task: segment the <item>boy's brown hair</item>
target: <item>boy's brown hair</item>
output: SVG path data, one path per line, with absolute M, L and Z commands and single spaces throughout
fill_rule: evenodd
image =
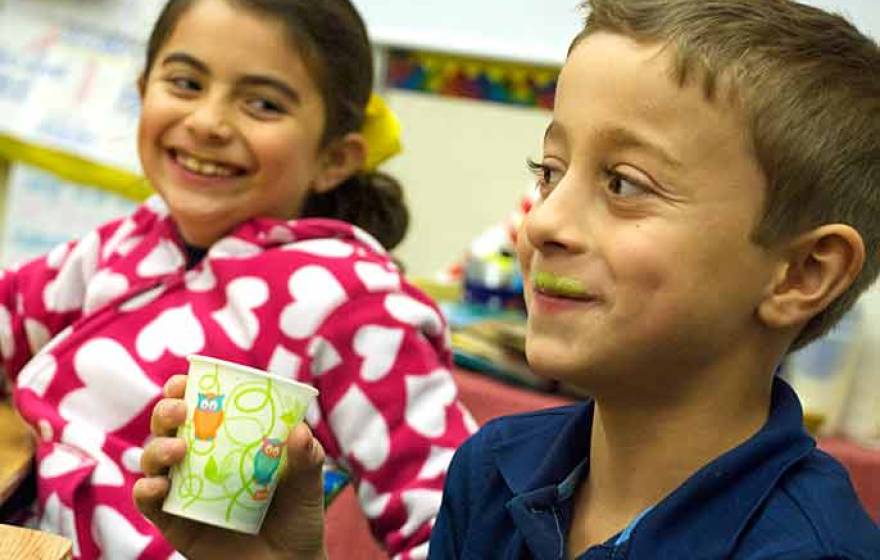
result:
M 788 0 L 588 0 L 583 4 L 588 13 L 584 30 L 571 46 L 594 32 L 607 31 L 628 36 L 637 41 L 664 43 L 673 49 L 675 57 L 674 77 L 683 85 L 695 77 L 700 78 L 708 100 L 714 100 L 722 89 L 748 120 L 754 151 L 768 182 L 764 212 L 753 234 L 755 242 L 767 247 L 827 223 L 847 223 L 861 234 L 867 251 L 864 268 L 849 289 L 803 328 L 791 348 L 799 348 L 826 332 L 850 308 L 861 293 L 874 281 L 880 269 L 880 48 L 840 16 Z

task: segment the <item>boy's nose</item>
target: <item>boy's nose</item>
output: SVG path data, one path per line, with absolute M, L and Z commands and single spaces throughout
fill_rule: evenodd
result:
M 185 120 L 185 125 L 188 131 L 199 140 L 211 143 L 224 143 L 231 138 L 233 129 L 228 120 L 225 108 L 219 102 L 206 100 L 197 107 Z
M 525 217 L 523 230 L 530 244 L 537 250 L 545 253 L 552 252 L 569 252 L 576 253 L 584 250 L 586 246 L 587 222 L 590 218 L 587 214 L 581 201 L 569 196 L 570 192 L 563 190 L 564 186 L 562 182 L 544 200 L 536 203 Z

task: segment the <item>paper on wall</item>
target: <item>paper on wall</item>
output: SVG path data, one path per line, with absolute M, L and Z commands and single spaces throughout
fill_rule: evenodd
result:
M 34 9 L 15 8 L 21 0 L 15 0 L 1 9 L 2 31 L 0 38 L 0 133 L 31 143 L 62 150 L 98 163 L 141 174 L 135 147 L 135 134 L 140 105 L 135 81 L 142 69 L 143 43 L 119 33 L 83 24 L 76 20 L 65 21 L 35 14 Z M 76 2 L 83 7 L 93 2 Z
M 137 203 L 108 192 L 60 180 L 55 176 L 32 167 L 20 164 L 13 164 L 10 169 L 4 210 L 2 236 L 0 244 L 0 263 L 3 267 L 22 262 L 46 253 L 58 244 L 80 237 L 107 221 L 131 213 Z

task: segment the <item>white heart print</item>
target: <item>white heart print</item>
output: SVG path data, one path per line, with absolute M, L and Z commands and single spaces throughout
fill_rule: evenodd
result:
M 300 339 L 312 336 L 328 316 L 348 298 L 344 289 L 333 275 L 325 268 L 315 265 L 309 265 L 298 270 L 289 278 L 288 287 L 294 301 L 283 309 L 280 319 L 281 330 L 291 338 Z
M 313 339 L 309 344 L 307 351 L 311 361 L 311 371 L 314 376 L 320 376 L 338 366 L 343 361 L 335 347 L 328 341 L 322 337 L 318 336 Z
M 182 306 L 164 310 L 158 317 L 141 330 L 136 340 L 136 348 L 140 356 L 147 361 L 156 361 L 167 351 L 178 357 L 182 357 L 201 351 L 206 343 L 203 328 L 193 312 L 190 303 Z
M 143 473 L 140 464 L 143 453 L 143 448 L 132 446 L 125 450 L 121 456 L 122 464 L 126 469 L 127 471 L 137 474 Z
M 147 278 L 160 276 L 174 272 L 181 268 L 185 263 L 184 258 L 180 251 L 173 242 L 162 239 L 151 251 L 137 266 L 137 274 L 141 277 Z
M 108 259 L 118 248 L 122 242 L 124 240 L 134 231 L 135 225 L 132 219 L 126 219 L 119 225 L 113 234 L 104 245 L 102 252 L 103 259 Z
M 282 377 L 294 380 L 298 379 L 300 366 L 302 360 L 300 356 L 279 345 L 276 348 L 270 358 L 267 369 L 274 374 Z
M 38 473 L 41 478 L 53 478 L 67 474 L 92 463 L 90 459 L 84 457 L 72 450 L 60 445 L 55 445 L 51 453 L 44 457 L 39 463 Z
M 100 505 L 95 508 L 92 519 L 92 532 L 102 553 L 102 558 L 117 560 L 134 560 L 140 557 L 144 550 L 151 541 L 151 537 L 140 533 L 131 525 L 127 519 L 114 509 L 105 505 Z
M 0 304 L 0 351 L 4 360 L 9 360 L 13 355 L 15 351 L 15 344 L 12 326 L 12 317 L 8 309 L 4 306 Z
M 217 282 L 209 261 L 204 261 L 203 267 L 190 270 L 185 276 L 185 281 L 188 290 L 195 292 L 207 292 L 215 288 Z
M 145 307 L 160 297 L 166 290 L 166 285 L 159 285 L 135 295 L 120 305 L 119 310 L 123 312 L 131 312 Z
M 62 264 L 72 246 L 71 242 L 65 242 L 55 246 L 47 253 L 46 260 L 46 264 L 50 269 L 57 270 Z
M 47 327 L 41 322 L 31 318 L 26 318 L 24 322 L 25 330 L 31 352 L 35 354 L 48 343 L 51 337 L 50 333 Z
M 442 475 L 446 472 L 456 449 L 446 447 L 432 446 L 429 455 L 417 477 L 419 480 L 428 480 L 433 479 Z
M 159 387 L 149 379 L 138 364 L 118 342 L 107 338 L 99 338 L 88 341 L 78 349 L 74 357 L 74 366 L 77 376 L 84 386 L 67 394 L 59 403 L 59 413 L 70 422 L 78 421 L 101 428 L 104 432 L 112 432 L 126 425 L 142 412 L 161 392 Z
M 42 398 L 44 397 L 49 386 L 54 379 L 57 371 L 57 364 L 55 358 L 47 352 L 43 352 L 31 359 L 20 372 L 16 382 L 19 389 L 28 389 L 32 391 Z
M 365 480 L 361 480 L 358 490 L 358 500 L 362 507 L 364 512 L 369 518 L 374 519 L 380 517 L 390 501 L 391 496 L 387 493 L 379 494 L 371 483 Z
M 429 438 L 436 438 L 442 436 L 446 431 L 446 416 L 448 406 L 454 402 L 456 394 L 456 386 L 450 373 L 444 369 L 438 369 L 427 375 L 410 375 L 405 377 L 406 397 L 405 420 L 412 429 L 422 435 Z
M 222 239 L 211 247 L 209 255 L 213 258 L 248 258 L 262 253 L 262 247 L 235 237 L 227 237 Z
M 441 334 L 443 330 L 443 322 L 435 311 L 431 307 L 408 296 L 401 294 L 391 294 L 385 298 L 385 307 L 389 314 L 396 319 L 404 323 L 417 327 L 432 336 L 437 336 Z
M 410 537 L 417 529 L 433 519 L 439 511 L 442 499 L 442 492 L 438 490 L 420 489 L 415 489 L 404 491 L 401 496 L 407 511 L 407 521 L 400 529 L 401 536 Z
M 377 263 L 363 261 L 359 261 L 354 265 L 355 271 L 369 292 L 394 291 L 399 290 L 401 283 L 400 274 L 396 271 L 388 271 L 384 267 Z
M 296 237 L 292 231 L 286 226 L 277 225 L 272 227 L 267 236 L 268 240 L 274 243 L 285 244 L 295 242 Z
M 39 522 L 39 526 L 40 530 L 51 533 L 60 535 L 70 540 L 73 546 L 73 554 L 76 558 L 80 556 L 80 551 L 73 510 L 62 503 L 57 493 L 52 492 L 46 501 L 44 508 L 43 514 Z
M 298 251 L 318 256 L 333 258 L 348 258 L 353 254 L 354 250 L 351 245 L 342 241 L 334 239 L 312 239 L 289 244 L 284 247 L 284 250 Z
M 96 232 L 92 232 L 84 237 L 76 246 L 66 258 L 55 279 L 45 286 L 43 294 L 43 301 L 47 310 L 57 312 L 65 312 L 80 309 L 83 304 L 87 286 L 97 267 L 98 251 L 100 240 Z
M 265 282 L 261 279 L 253 277 L 240 277 L 227 284 L 226 291 L 227 302 L 224 308 L 213 313 L 212 317 L 220 326 L 234 344 L 244 350 L 250 350 L 259 334 L 259 321 L 253 311 L 260 307 L 268 300 L 269 290 Z
M 356 385 L 352 385 L 335 406 L 329 416 L 328 421 L 344 452 L 350 454 L 362 464 L 366 470 L 371 471 L 378 469 L 385 463 L 390 451 L 390 443 L 389 430 L 384 418 L 367 397 Z
M 352 231 L 356 239 L 368 246 L 375 252 L 381 255 L 386 254 L 385 248 L 371 235 L 362 229 L 357 227 L 353 227 Z
M 108 270 L 102 270 L 95 275 L 89 285 L 86 294 L 84 305 L 84 311 L 88 313 L 97 309 L 109 302 L 124 294 L 129 289 L 129 283 L 127 279 L 124 275 L 112 272 Z
M 70 422 L 65 426 L 61 435 L 61 441 L 86 455 L 96 465 L 91 475 L 91 483 L 97 486 L 108 486 L 121 487 L 125 481 L 118 465 L 106 455 L 103 449 L 106 438 L 106 433 L 102 431 L 102 427 L 94 424 L 89 424 L 81 420 L 75 420 Z
M 364 380 L 372 382 L 377 381 L 386 376 L 398 359 L 398 354 L 405 334 L 402 328 L 391 328 L 375 325 L 367 325 L 360 328 L 355 335 L 353 346 L 356 353 L 363 358 L 360 374 Z

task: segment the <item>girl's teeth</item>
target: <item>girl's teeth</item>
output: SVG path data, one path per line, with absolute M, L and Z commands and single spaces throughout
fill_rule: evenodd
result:
M 232 170 L 225 166 L 211 162 L 203 162 L 191 156 L 182 155 L 178 155 L 177 160 L 182 166 L 188 170 L 202 175 L 227 177 L 232 175 Z

